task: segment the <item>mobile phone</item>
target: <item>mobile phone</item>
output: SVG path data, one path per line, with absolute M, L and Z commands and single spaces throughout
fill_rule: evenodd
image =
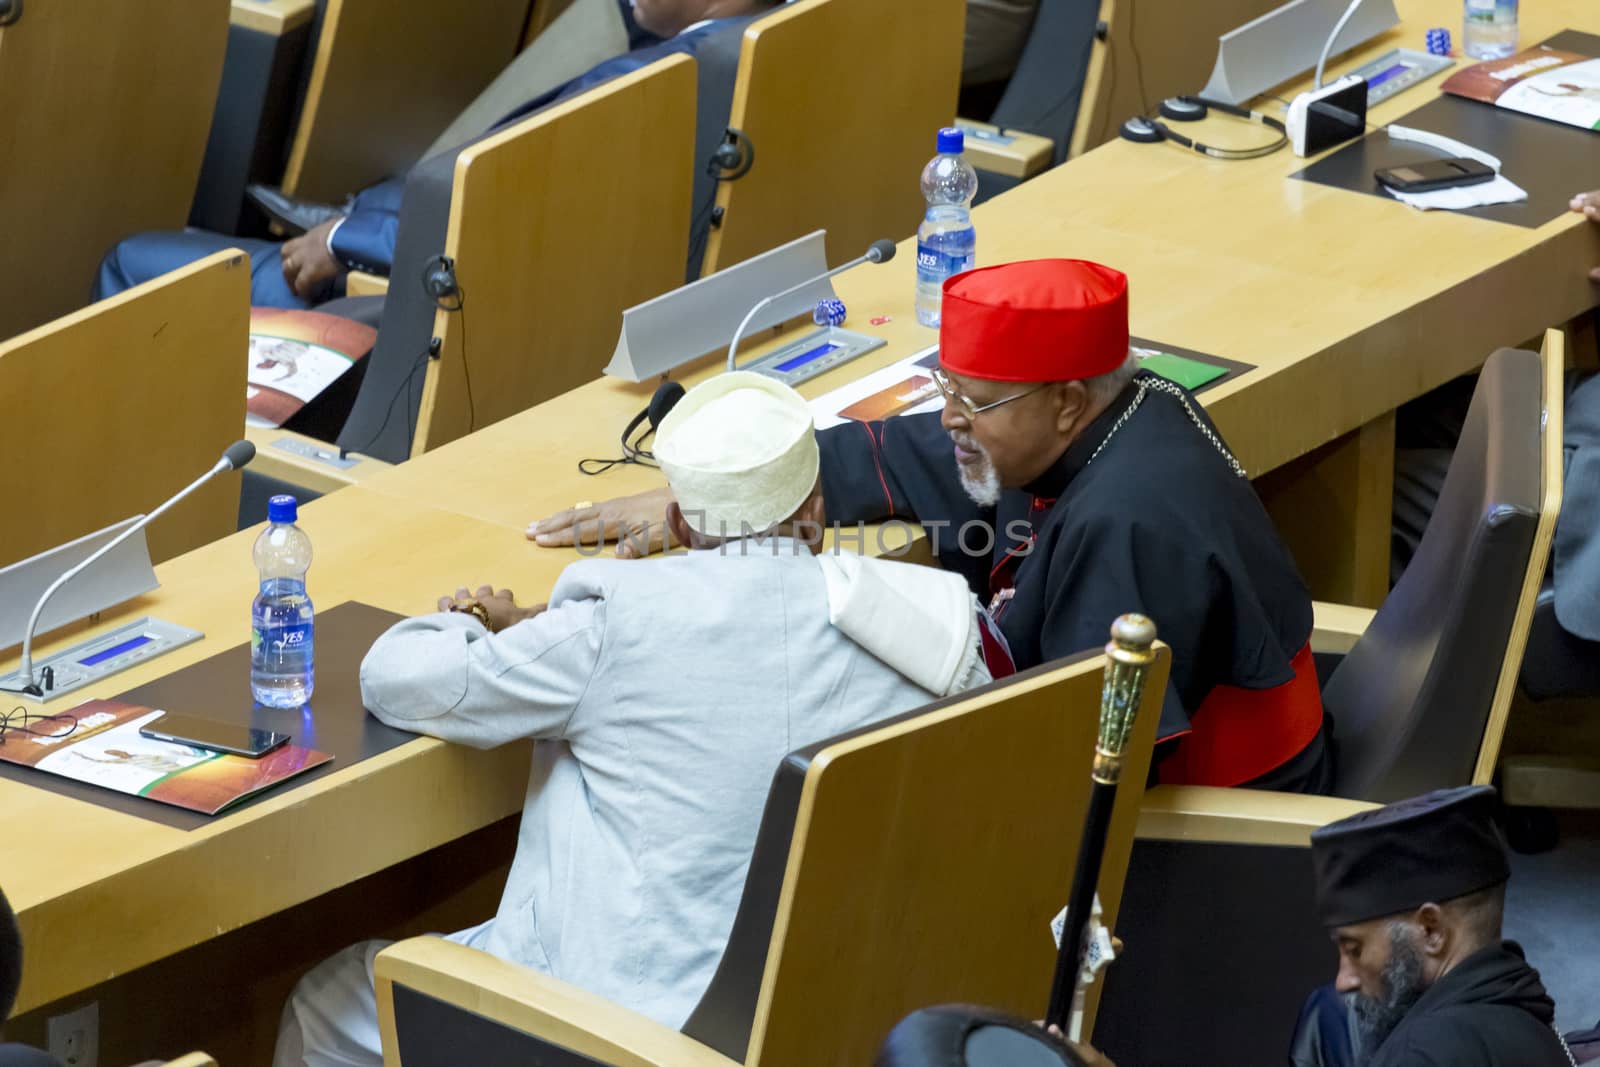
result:
M 165 714 L 140 729 L 140 736 L 250 758 L 259 758 L 290 740 L 291 735 L 200 718 Z
M 1477 184 L 1493 180 L 1496 175 L 1494 170 L 1477 159 L 1455 157 L 1380 169 L 1375 172 L 1376 179 L 1389 188 L 1404 192 L 1421 192 Z

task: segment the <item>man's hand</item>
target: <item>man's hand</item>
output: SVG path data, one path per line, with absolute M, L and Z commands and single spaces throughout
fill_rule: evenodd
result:
M 282 267 L 285 280 L 296 295 L 305 300 L 313 299 L 320 289 L 340 273 L 341 267 L 328 249 L 328 236 L 339 219 L 332 219 L 317 226 L 300 236 L 286 241 L 281 247 Z
M 508 589 L 494 590 L 490 585 L 479 586 L 475 593 L 469 593 L 466 587 L 458 588 L 453 596 L 439 597 L 438 606 L 439 611 L 461 611 L 474 604 L 481 605 L 489 616 L 488 628 L 492 632 L 497 633 L 521 621 L 535 617 L 547 609 L 547 604 L 541 603 L 528 608 L 519 607 L 515 602 L 513 593 Z
M 561 547 L 619 542 L 616 554 L 619 558 L 634 558 L 660 551 L 665 542 L 667 505 L 674 499 L 669 487 L 564 510 L 530 524 L 525 536 L 542 547 Z
M 1571 210 L 1583 215 L 1591 222 L 1600 223 L 1600 190 L 1579 194 L 1572 199 L 1570 203 Z M 1590 270 L 1590 279 L 1600 284 L 1600 265 Z
M 1086 1067 L 1115 1067 L 1114 1063 L 1106 1056 L 1087 1044 L 1068 1041 L 1059 1027 L 1053 1025 L 1047 1028 L 1049 1034 L 1068 1046 L 1082 1061 Z

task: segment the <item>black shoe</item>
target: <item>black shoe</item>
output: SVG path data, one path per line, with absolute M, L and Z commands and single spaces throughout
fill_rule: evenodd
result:
M 323 223 L 347 214 L 347 207 L 301 200 L 285 195 L 279 188 L 252 182 L 245 189 L 246 198 L 270 219 L 284 228 L 290 236 L 300 235 Z

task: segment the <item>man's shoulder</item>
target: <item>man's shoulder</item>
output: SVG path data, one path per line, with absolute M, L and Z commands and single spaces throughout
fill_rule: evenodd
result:
M 1372 1067 L 1509 1067 L 1514 1064 L 1518 1067 L 1556 1067 L 1567 1062 L 1552 1031 L 1527 1012 L 1510 1005 L 1473 1003 L 1445 1005 L 1406 1020 L 1382 1047 Z

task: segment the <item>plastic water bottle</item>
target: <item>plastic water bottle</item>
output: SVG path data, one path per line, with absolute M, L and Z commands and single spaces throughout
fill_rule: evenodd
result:
M 300 707 L 310 699 L 314 688 L 314 608 L 306 592 L 305 577 L 312 560 L 312 545 L 306 533 L 296 525 L 298 504 L 293 496 L 279 495 L 268 500 L 268 525 L 254 543 L 253 556 L 260 578 L 259 592 L 252 603 L 251 684 L 255 700 L 272 708 Z
M 943 282 L 948 277 L 973 268 L 975 261 L 975 232 L 971 222 L 970 207 L 979 185 L 976 171 L 964 156 L 964 135 L 958 128 L 940 129 L 937 138 L 937 154 L 922 170 L 921 188 L 928 207 L 918 231 L 916 299 L 916 317 L 923 326 L 939 326 Z
M 1496 59 L 1506 57 L 1516 53 L 1518 40 L 1518 0 L 1465 0 L 1464 7 L 1463 47 L 1468 56 L 1478 59 Z

